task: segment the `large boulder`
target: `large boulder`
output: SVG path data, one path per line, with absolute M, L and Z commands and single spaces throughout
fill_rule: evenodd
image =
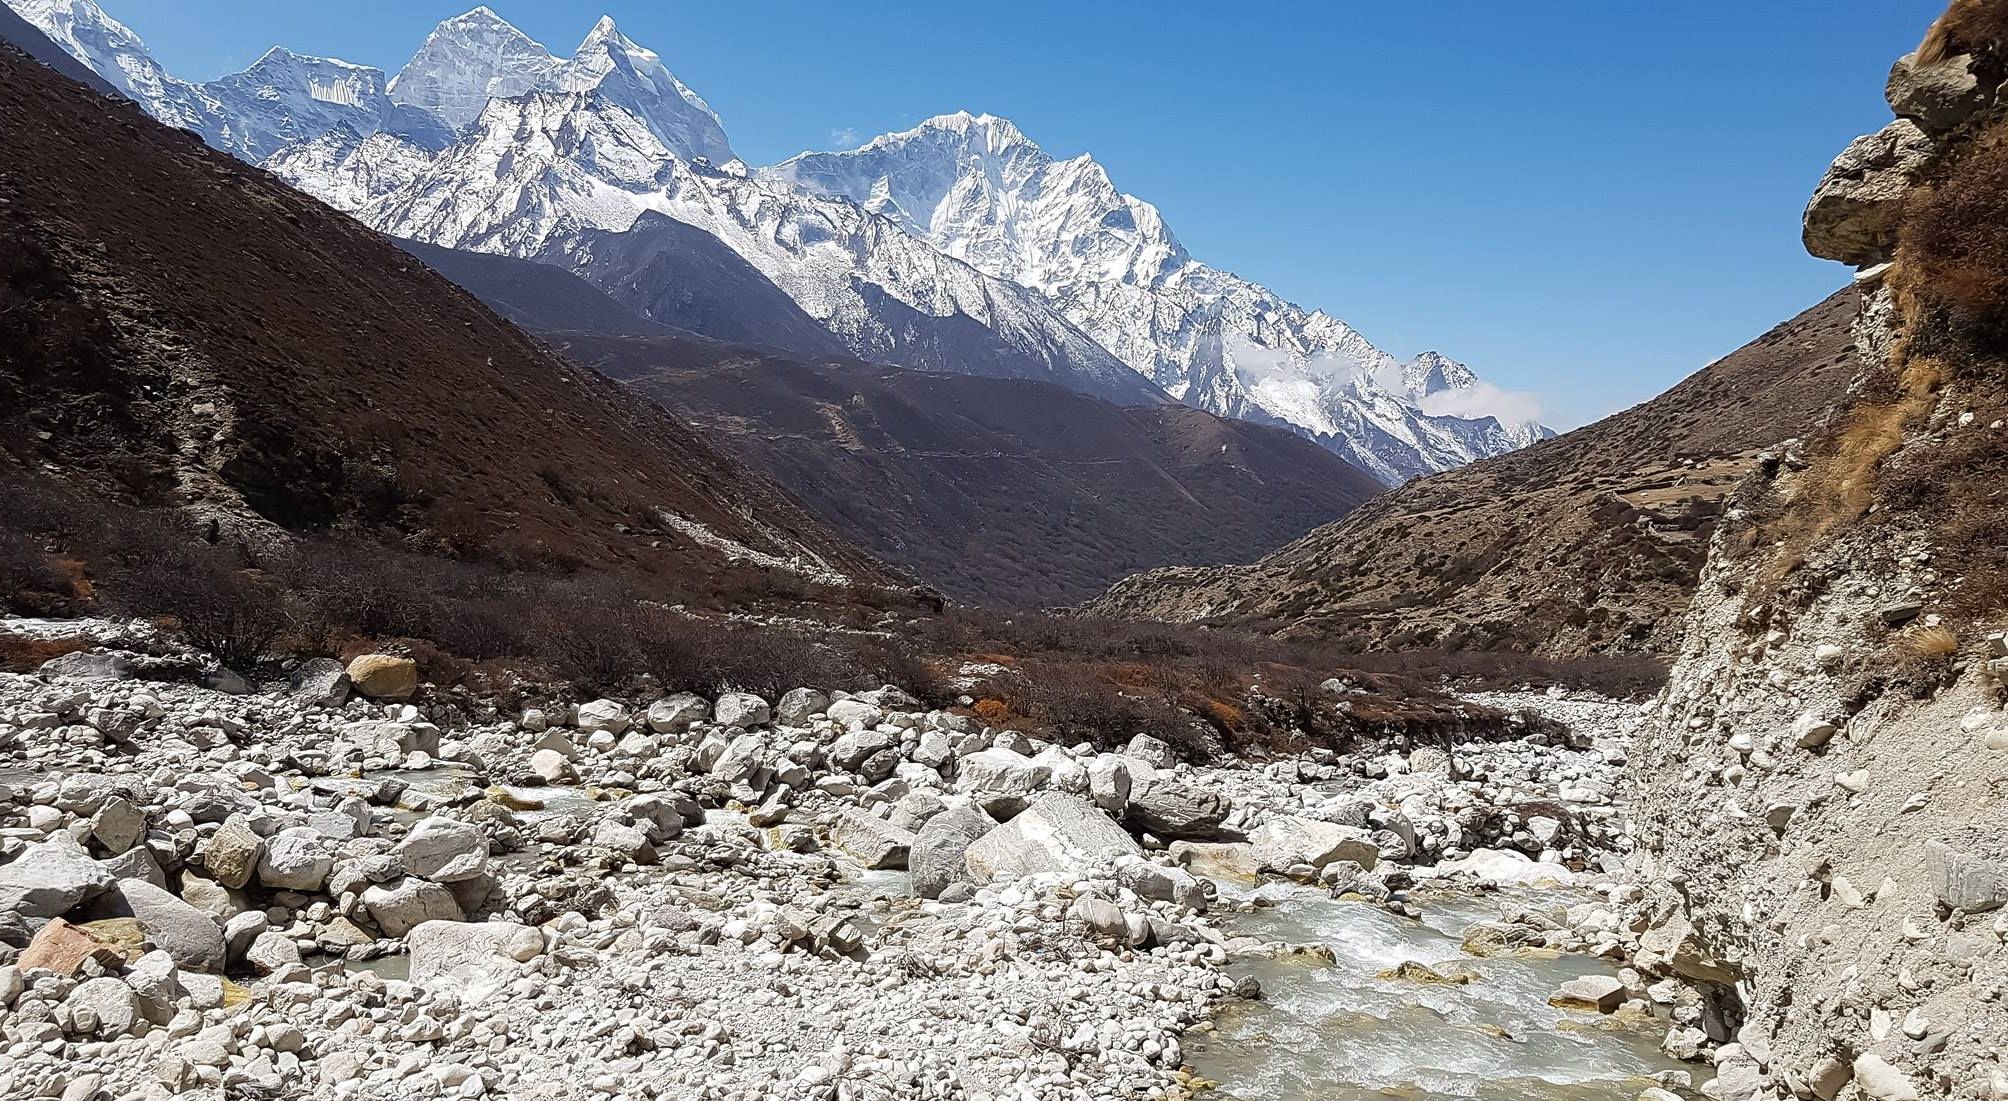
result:
M 883 709 L 866 701 L 854 698 L 838 701 L 828 705 L 827 714 L 830 720 L 840 726 L 850 729 L 870 728 L 880 723 L 886 717 Z
M 163 888 L 142 880 L 120 880 L 106 893 L 86 904 L 83 913 L 91 919 L 128 917 L 136 922 L 146 941 L 169 954 L 179 968 L 191 971 L 220 973 L 226 964 L 226 947 L 223 931 L 207 914 Z
M 289 677 L 286 695 L 305 707 L 338 708 L 347 702 L 351 689 L 351 681 L 344 666 L 340 662 L 327 658 L 315 658 L 302 662 Z
M 948 809 L 929 818 L 921 825 L 912 842 L 908 865 L 914 893 L 920 898 L 935 899 L 951 884 L 971 880 L 965 853 L 972 844 L 996 828 L 997 823 L 979 809 L 965 806 Z
M 1080 874 L 1110 867 L 1123 854 L 1142 855 L 1138 843 L 1091 802 L 1076 796 L 1051 791 L 1034 799 L 1023 812 L 969 845 L 965 858 L 970 874 L 978 884 L 1036 873 Z
M 889 733 L 868 729 L 849 731 L 840 736 L 832 743 L 827 755 L 830 765 L 848 771 L 856 771 L 863 762 L 877 753 L 898 747 L 899 740 Z
M 775 718 L 781 724 L 798 727 L 807 725 L 811 716 L 826 712 L 830 705 L 830 697 L 822 691 L 805 687 L 792 689 L 782 695 L 775 708 Z
M 1856 265 L 1869 265 L 1889 260 L 1894 248 L 1902 201 L 1933 153 L 1933 143 L 1913 120 L 1900 117 L 1876 133 L 1856 138 L 1838 156 L 1820 182 L 1803 216 L 1803 243 L 1814 256 Z
M 724 726 L 743 729 L 766 724 L 771 720 L 771 710 L 766 701 L 759 696 L 747 693 L 727 693 L 717 700 L 714 710 L 717 721 Z
M 1997 88 L 1993 81 L 1984 81 L 1974 67 L 1976 59 L 1972 54 L 1961 54 L 1928 64 L 1920 64 L 1919 54 L 1914 51 L 1899 59 L 1893 66 L 1886 83 L 1885 94 L 1892 111 L 1898 116 L 1915 121 L 1927 132 L 1942 133 L 1957 127 L 1993 101 Z
M 205 844 L 202 855 L 203 864 L 212 880 L 226 888 L 241 889 L 250 882 L 257 868 L 263 849 L 263 840 L 244 819 L 233 815 L 224 822 Z
M 77 651 L 49 659 L 41 664 L 36 671 L 45 676 L 60 676 L 84 679 L 129 681 L 138 675 L 135 666 L 125 658 L 111 654 Z
M 1479 849 L 1464 857 L 1442 862 L 1437 869 L 1445 875 L 1467 877 L 1490 887 L 1521 887 L 1547 885 L 1568 885 L 1574 882 L 1574 872 L 1561 865 L 1535 862 L 1524 854 L 1510 850 L 1495 850 Z
M 1160 773 L 1132 788 L 1125 819 L 1135 828 L 1169 839 L 1208 839 L 1216 836 L 1232 807 L 1226 797 L 1214 791 L 1178 782 Z
M 1010 813 L 1026 805 L 1032 795 L 1047 786 L 1052 774 L 1047 766 L 1021 754 L 1002 748 L 991 748 L 964 756 L 956 764 L 956 777 L 960 790 L 994 813 Z
M 647 724 L 655 733 L 670 734 L 682 733 L 694 724 L 703 721 L 709 716 L 711 709 L 709 703 L 699 696 L 689 693 L 678 693 L 657 701 L 649 706 L 646 717 Z
M 396 850 L 411 873 L 437 882 L 448 883 L 475 878 L 486 870 L 489 853 L 489 843 L 479 829 L 467 822 L 436 815 L 417 822 Z
M 1124 755 L 1142 762 L 1154 769 L 1171 769 L 1176 763 L 1176 756 L 1171 746 L 1163 740 L 1148 734 L 1139 733 L 1132 738 L 1124 751 Z
M 907 866 L 915 835 L 884 820 L 853 808 L 842 808 L 838 812 L 830 828 L 831 841 L 838 847 L 850 853 L 868 869 L 903 868 Z
M 1316 871 L 1337 860 L 1350 860 L 1365 870 L 1373 870 L 1380 856 L 1380 850 L 1370 831 L 1356 827 L 1292 816 L 1279 816 L 1267 820 L 1247 835 L 1252 857 L 1261 868 L 1282 873 L 1295 866 L 1308 865 Z
M 602 731 L 617 736 L 625 732 L 631 723 L 631 716 L 626 706 L 618 701 L 602 698 L 580 705 L 578 709 L 576 725 L 580 731 L 590 734 Z
M 116 977 L 98 977 L 78 984 L 63 1001 L 58 1010 L 58 1018 L 66 1023 L 70 1032 L 105 1039 L 116 1039 L 129 1033 L 139 1021 L 141 1014 L 139 1000 L 130 987 Z
M 505 990 L 519 973 L 519 966 L 536 958 L 545 948 L 541 931 L 518 923 L 501 921 L 481 923 L 434 920 L 415 925 L 407 934 L 410 965 L 409 981 L 426 991 L 452 990 L 464 1007 L 478 1004 Z
M 66 834 L 28 847 L 14 861 L 0 867 L 0 912 L 11 912 L 29 919 L 49 919 L 112 889 L 115 878 Z
M 445 886 L 413 876 L 405 876 L 391 883 L 372 885 L 363 891 L 361 900 L 371 917 L 386 936 L 397 937 L 428 921 L 460 921 L 464 914 L 452 893 Z
M 384 654 L 365 654 L 351 660 L 346 671 L 354 690 L 367 698 L 379 700 L 404 700 L 414 696 L 418 686 L 417 664 L 411 658 Z
M 266 886 L 279 889 L 312 892 L 321 890 L 333 868 L 333 851 L 326 838 L 311 827 L 291 827 L 267 839 L 258 863 L 258 880 Z

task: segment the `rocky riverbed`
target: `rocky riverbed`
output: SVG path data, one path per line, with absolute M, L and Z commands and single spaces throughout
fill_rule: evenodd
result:
M 1699 1010 L 1678 985 L 1620 968 L 1636 941 L 1620 916 L 1630 888 L 1610 878 L 1629 844 L 1620 787 L 1631 705 L 1556 694 L 1489 695 L 1482 702 L 1530 717 L 1519 740 L 1190 764 L 1147 736 L 1114 753 L 1054 744 L 920 704 L 897 689 L 590 701 L 518 708 L 422 685 L 397 655 L 300 664 L 286 684 L 250 685 L 149 634 L 98 624 L 82 634 L 96 646 L 27 675 L 0 675 L 0 1096 L 117 1097 L 1107 1098 L 1185 1098 L 1242 1073 L 1285 1017 L 1339 1051 L 1357 1043 L 1349 1028 L 1307 1021 L 1288 974 L 1330 987 L 1363 959 L 1389 963 L 1382 993 L 1415 984 L 1423 1010 L 1498 1028 L 1501 1057 L 1523 1066 L 1588 1045 L 1569 1079 L 1644 1087 L 1687 1080 L 1641 1054 L 1638 1035 L 1687 1028 Z M 1357 951 L 1392 929 L 1409 939 L 1412 959 Z M 1230 1096 L 1283 1096 L 1251 1071 Z M 1310 1084 L 1378 1083 L 1356 1074 Z

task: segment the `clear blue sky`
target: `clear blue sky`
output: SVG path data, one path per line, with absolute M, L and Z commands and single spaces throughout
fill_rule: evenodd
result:
M 1689 0 L 1678 5 L 1601 0 L 1390 0 L 1254 5 L 1239 13 L 1213 3 L 1025 0 L 1009 5 L 684 0 L 491 0 L 490 7 L 564 55 L 604 9 L 718 109 L 738 152 L 756 165 L 960 108 L 1006 115 L 1056 156 L 1093 152 L 1121 187 L 1157 204 L 1194 255 L 1345 319 L 1397 355 L 1439 348 L 1505 387 L 1539 392 L 1551 423 L 1568 427 L 1646 398 L 1844 283 L 1846 269 L 1805 257 L 1798 243 L 1798 213 L 1826 164 L 1848 139 L 1889 119 L 1879 94 L 1890 61 L 1916 43 L 1944 0 Z M 437 21 L 472 6 L 474 0 L 101 0 L 180 75 L 204 80 L 245 65 L 273 43 L 396 70 Z

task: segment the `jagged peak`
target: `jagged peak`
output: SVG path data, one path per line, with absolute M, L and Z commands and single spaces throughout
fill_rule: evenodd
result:
M 373 74 L 381 78 L 384 72 L 376 67 L 350 62 L 339 58 L 299 53 L 282 46 L 275 45 L 267 49 L 258 59 L 241 71 L 239 75 L 248 74 L 262 69 L 288 64 L 310 67 L 322 67 L 362 74 Z

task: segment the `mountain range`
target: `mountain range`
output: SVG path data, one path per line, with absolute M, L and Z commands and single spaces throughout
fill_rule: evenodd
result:
M 1120 191 L 1092 157 L 1053 158 L 1003 118 L 951 113 L 845 152 L 809 153 L 754 170 L 735 154 L 716 113 L 653 54 L 603 17 L 568 58 L 555 55 L 484 6 L 439 24 L 399 74 L 274 48 L 243 72 L 198 85 L 172 76 L 131 32 L 88 0 L 5 0 L 23 17 L 158 119 L 186 129 L 388 234 L 432 244 L 567 264 L 594 283 L 592 236 L 626 232 L 650 215 L 701 231 L 743 261 L 855 358 L 930 371 L 1049 381 L 1129 406 L 1178 401 L 1222 415 L 1290 428 L 1390 484 L 1515 449 L 1549 435 L 1517 401 L 1435 352 L 1400 361 L 1327 312 L 1303 309 L 1258 285 L 1190 257 L 1151 204 Z

